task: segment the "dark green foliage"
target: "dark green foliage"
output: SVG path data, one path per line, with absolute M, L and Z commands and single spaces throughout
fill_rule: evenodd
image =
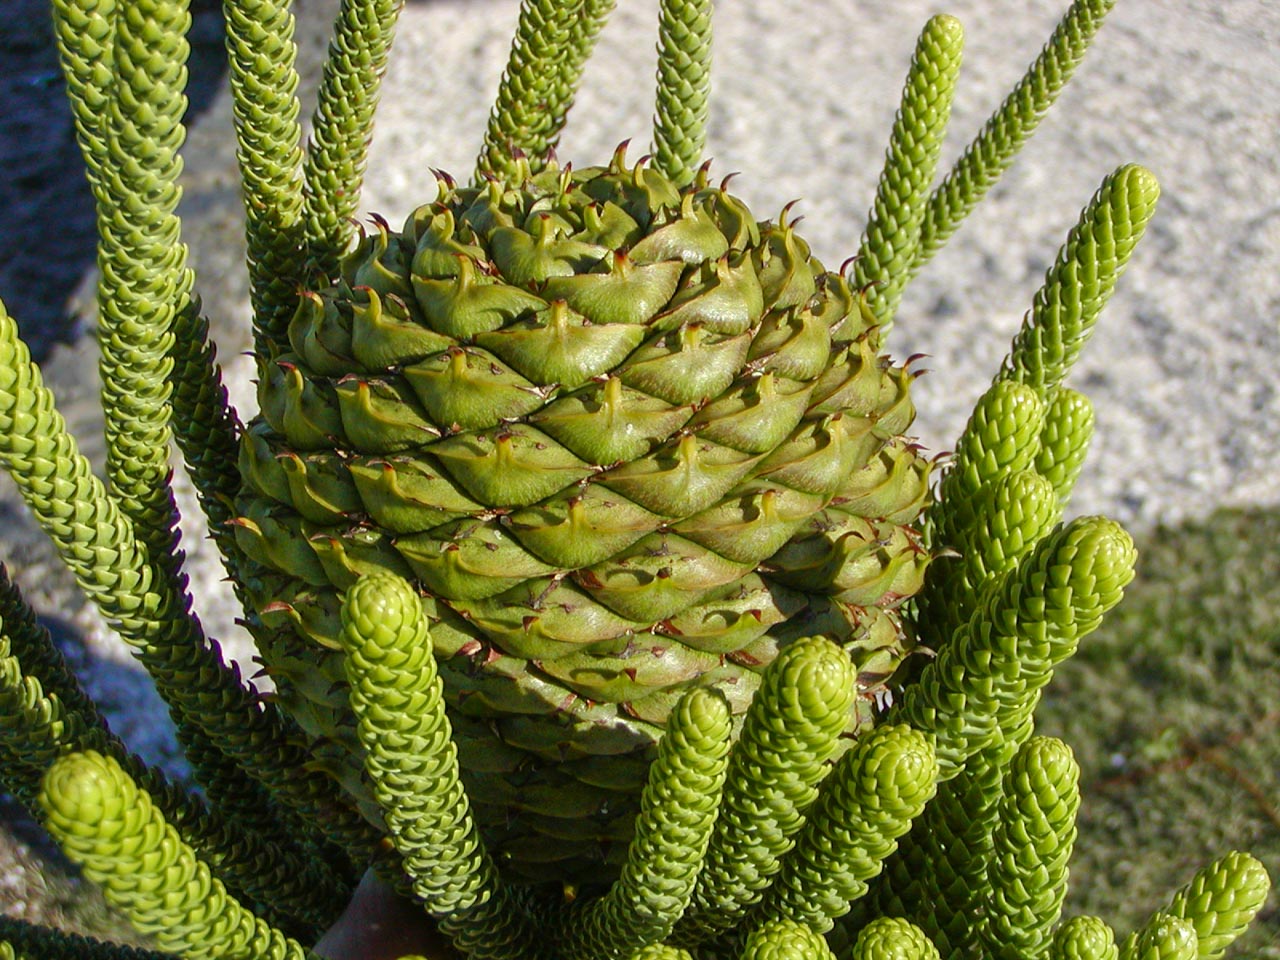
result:
M 376 106 L 396 23 L 404 0 L 343 0 L 335 26 L 319 92 L 303 176 L 306 237 L 313 268 L 328 276 L 337 269 L 337 259 L 355 233 L 352 219 L 357 211 Z M 282 306 L 292 306 L 296 291 L 287 289 L 284 304 L 267 304 L 277 315 L 272 326 L 278 344 L 284 344 Z
M 286 0 L 228 0 L 223 4 L 230 83 L 238 144 L 237 151 L 246 219 L 247 259 L 256 346 L 263 351 L 284 340 L 283 335 L 303 272 L 303 194 L 296 173 L 301 157 L 297 72 L 295 68 L 294 19 Z
M 581 914 L 579 944 L 569 949 L 585 959 L 597 956 L 625 956 L 665 941 L 688 906 L 711 839 L 726 776 L 731 730 L 731 711 L 720 692 L 697 687 L 684 696 L 672 714 L 649 775 L 632 844 L 618 882 L 601 898 L 587 904 Z
M 1096 916 L 1080 915 L 1071 918 L 1060 925 L 1056 931 L 1047 953 L 1048 960 L 1115 960 L 1119 956 L 1113 930 Z
M 1129 935 L 1119 947 L 1119 960 L 1195 960 L 1198 954 L 1198 939 L 1193 926 L 1187 921 L 1158 912 L 1140 929 Z
M 742 960 L 834 960 L 834 955 L 824 940 L 804 925 L 790 920 L 776 920 L 765 923 L 748 936 L 741 956 Z
M 511 892 L 501 882 L 478 834 L 459 777 L 457 754 L 444 708 L 443 693 L 420 600 L 405 580 L 389 575 L 372 575 L 360 580 L 349 592 L 343 607 L 346 668 L 352 705 L 366 753 L 366 766 L 397 850 L 426 910 L 441 921 L 441 927 L 467 955 L 498 960 L 537 955 L 540 949 Z
M 1250 855 L 1233 852 L 1203 868 L 1183 887 L 1175 893 L 1166 910 L 1169 915 L 1189 921 L 1196 930 L 1199 960 L 1219 960 L 1233 941 L 1243 933 L 1267 899 L 1271 886 L 1269 876 L 1261 863 Z
M 172 955 L 89 938 L 78 934 L 72 934 L 6 917 L 0 917 L 0 960 L 165 960 Z
M 315 932 L 350 893 L 323 863 L 303 857 L 281 836 L 269 837 L 228 821 L 223 810 L 211 811 L 203 801 L 139 760 L 109 731 L 105 721 L 70 674 L 48 635 L 0 570 L 0 734 L 0 747 L 5 753 L 4 785 L 34 810 L 44 770 L 60 756 L 71 751 L 93 749 L 109 755 L 143 789 L 183 841 L 196 849 L 215 874 L 238 895 L 246 895 L 273 924 Z M 23 676 L 25 663 L 36 673 Z
M 930 188 L 947 126 L 963 45 L 963 29 L 954 17 L 939 14 L 930 20 L 919 38 L 888 147 L 885 164 L 854 268 L 855 283 L 861 288 L 873 285 L 868 295 L 868 306 L 887 331 L 890 326 L 910 275 L 910 266 L 917 259 Z
M 1075 520 L 1050 534 L 1014 568 L 982 595 L 982 604 L 924 671 L 918 683 L 908 688 L 894 716 L 936 736 L 941 780 L 957 776 L 970 756 L 1022 728 L 1057 665 L 1073 654 L 1080 639 L 1096 629 L 1106 611 L 1115 606 L 1133 575 L 1135 553 L 1131 539 L 1117 524 L 1104 518 L 1088 517 Z
M 1052 738 L 1036 737 L 1025 742 L 1006 767 L 990 855 L 987 859 L 985 908 L 979 931 L 992 957 L 1013 959 L 1043 954 L 1057 924 L 1066 890 L 1067 867 L 1076 833 L 1075 822 L 1080 799 L 1078 787 L 1079 770 L 1066 744 Z
M 907 832 L 936 791 L 938 771 L 931 738 L 909 727 L 884 724 L 866 733 L 833 767 L 797 841 L 784 860 L 782 872 L 755 913 L 754 922 L 790 918 L 824 933 L 867 891 L 867 883 L 880 873 L 884 859 L 896 849 L 898 837 Z
M 917 269 L 944 245 L 964 218 L 999 179 L 1071 77 L 1115 0 L 1075 0 L 1058 24 L 1044 48 L 1016 86 L 930 196 L 913 270 Z
M 703 161 L 709 107 L 711 44 L 711 3 L 707 0 L 667 0 L 661 4 L 657 97 L 655 111 L 653 149 L 655 167 L 675 183 L 682 186 L 692 181 L 697 168 Z
M 881 917 L 868 923 L 858 934 L 851 953 L 852 960 L 938 960 L 939 955 L 937 948 L 920 929 L 905 919 L 894 917 Z
M 828 639 L 816 637 L 795 641 L 773 663 L 744 720 L 731 760 L 720 812 L 690 909 L 676 929 L 676 942 L 694 944 L 716 936 L 735 926 L 762 897 L 782 864 L 781 858 L 791 847 L 791 838 L 804 823 L 803 811 L 816 799 L 818 785 L 846 724 L 855 693 L 855 672 L 844 653 Z
M 1074 226 L 1036 296 L 1032 309 L 1017 336 L 997 378 L 1022 382 L 1036 390 L 1044 400 L 1049 400 L 1077 358 L 1155 210 L 1160 188 L 1150 170 L 1131 164 L 1120 167 L 1105 180 Z
M 488 175 L 509 176 L 517 170 L 512 156 L 525 155 L 536 167 L 555 144 L 599 31 L 613 8 L 615 0 L 522 0 L 519 22 L 477 163 L 477 177 Z

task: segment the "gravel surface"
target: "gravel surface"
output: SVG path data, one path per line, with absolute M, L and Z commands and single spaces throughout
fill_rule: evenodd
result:
M 932 450 L 949 448 L 974 400 L 989 381 L 1062 239 L 1106 172 L 1129 160 L 1149 165 L 1164 185 L 1160 211 L 1071 382 L 1091 395 L 1099 417 L 1094 449 L 1073 507 L 1082 512 L 1106 512 L 1139 529 L 1206 515 L 1216 506 L 1280 504 L 1280 396 L 1280 270 L 1280 5 L 1263 0 L 1121 0 L 1079 75 L 1004 181 L 906 295 L 889 347 L 896 356 L 927 352 L 932 373 L 918 382 L 918 436 Z M 804 234 L 822 260 L 834 265 L 856 250 L 915 34 L 936 7 L 921 0 L 886 3 L 812 0 L 800 10 L 779 0 L 739 0 L 718 10 L 709 152 L 717 174 L 742 171 L 733 188 L 763 217 L 799 196 Z M 100 458 L 91 339 L 73 336 L 85 325 L 84 298 L 64 299 L 91 260 L 92 230 L 46 36 L 35 27 L 44 0 L 5 0 L 0 109 L 0 200 L 7 242 L 0 257 L 0 295 L 49 357 L 46 371 L 89 455 Z M 397 222 L 434 192 L 431 167 L 469 175 L 518 10 L 514 0 L 433 0 L 409 4 L 403 16 L 372 152 L 364 207 Z M 246 290 L 229 104 L 220 90 L 198 116 L 188 144 L 184 215 L 201 291 L 242 410 L 251 409 Z M 0 550 L 35 604 L 65 627 L 67 648 L 127 739 L 149 758 L 183 769 L 146 679 L 84 606 L 6 484 L 0 487 Z M 633 158 L 647 149 L 657 0 L 627 0 L 603 33 L 559 153 L 580 165 L 605 161 L 620 140 L 631 138 Z M 944 164 L 957 155 L 1048 36 L 1065 0 L 955 0 L 947 7 L 967 28 L 967 49 Z M 249 656 L 218 566 L 194 520 L 186 535 L 202 617 L 235 656 Z M 299 25 L 309 89 L 334 0 L 304 0 Z M 198 29 L 216 29 L 216 18 L 204 16 Z

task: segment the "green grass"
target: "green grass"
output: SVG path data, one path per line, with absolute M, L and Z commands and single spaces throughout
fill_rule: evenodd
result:
M 1082 769 L 1079 837 L 1072 863 L 1067 913 L 1097 913 L 1123 933 L 1139 924 L 1203 864 L 1235 848 L 1253 853 L 1280 884 L 1280 511 L 1222 511 L 1208 520 L 1157 532 L 1146 539 L 1135 581 L 1121 605 L 1057 674 L 1037 714 L 1038 731 L 1062 737 L 1073 747 Z M 1280 903 L 1274 889 L 1267 907 L 1228 956 L 1280 959 Z

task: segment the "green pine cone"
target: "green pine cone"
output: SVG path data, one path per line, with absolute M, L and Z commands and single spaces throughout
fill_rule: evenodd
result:
M 1266 870 L 1258 860 L 1246 853 L 1232 852 L 1199 871 L 1191 881 L 1176 893 L 1166 911 L 1169 915 L 1190 921 L 1196 931 L 1199 943 L 1198 952 L 1199 960 L 1218 960 L 1234 940 L 1242 934 L 1265 903 L 1270 889 L 1270 879 Z
M 689 686 L 717 686 L 742 716 L 768 665 L 794 638 L 823 633 L 842 646 L 860 672 L 859 718 L 871 720 L 876 697 L 911 647 L 899 610 L 920 587 L 931 559 L 912 521 L 928 500 L 928 463 L 904 432 L 912 421 L 911 371 L 885 361 L 877 329 L 842 275 L 825 270 L 790 223 L 760 221 L 701 168 L 684 188 L 620 150 L 606 167 L 566 167 L 516 157 L 508 177 L 462 188 L 440 173 L 436 199 L 417 208 L 399 232 L 377 221 L 326 285 L 304 293 L 288 329 L 289 351 L 274 357 L 258 383 L 262 416 L 244 430 L 235 538 L 255 567 L 246 585 L 268 637 L 261 651 L 280 705 L 304 727 L 342 787 L 372 806 L 352 742 L 335 627 L 341 594 L 361 575 L 378 569 L 409 578 L 424 598 L 468 793 L 487 843 L 507 879 L 587 887 L 614 879 L 625 856 L 644 781 L 671 710 Z M 528 16 L 573 16 L 547 0 L 529 0 Z M 540 34 L 544 54 L 560 41 Z M 560 83 L 534 69 L 532 80 Z
M 854 944 L 849 960 L 940 960 L 938 949 L 918 926 L 905 919 L 897 917 L 881 917 L 871 921 L 860 931 Z
M 1047 960 L 1117 960 L 1119 953 L 1112 929 L 1101 919 L 1091 916 L 1076 916 L 1061 924 L 1055 932 L 1046 954 Z

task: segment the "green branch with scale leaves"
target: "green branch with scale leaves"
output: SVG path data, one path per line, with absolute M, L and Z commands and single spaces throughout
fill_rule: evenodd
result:
M 1063 383 L 1153 213 L 1158 186 L 1141 166 L 1108 176 L 1060 251 L 994 384 L 982 397 L 932 495 L 929 464 L 910 437 L 912 371 L 881 356 L 906 285 L 1003 171 L 1075 69 L 1112 3 L 1076 0 L 1023 80 L 940 184 L 932 182 L 959 69 L 961 29 L 949 16 L 929 20 L 915 51 L 861 249 L 849 278 L 824 270 L 787 218 L 760 222 L 707 171 L 710 6 L 700 0 L 662 0 L 652 161 L 562 168 L 553 151 L 613 0 L 526 0 L 470 188 L 439 174 L 436 192 L 398 233 L 383 221 L 351 243 L 373 116 L 400 6 L 396 0 L 342 0 L 305 152 L 290 7 L 272 0 L 225 0 L 231 93 L 243 193 L 261 414 L 244 426 L 227 402 L 176 219 L 189 13 L 183 0 L 52 0 L 70 102 L 99 217 L 108 482 L 79 454 L 9 317 L 0 307 L 0 457 L 82 587 L 158 681 L 206 801 L 142 764 L 108 729 L 11 583 L 0 579 L 0 775 L 115 904 L 174 957 L 304 957 L 364 871 L 467 957 L 577 960 L 872 960 L 953 955 L 1218 959 L 1264 905 L 1270 881 L 1258 861 L 1234 852 L 1199 872 L 1149 923 L 1120 940 L 1099 918 L 1059 920 L 1079 794 L 1069 750 L 1034 733 L 1034 707 L 1053 672 L 1116 603 L 1133 573 L 1133 542 L 1113 520 L 1063 517 L 1095 425 L 1089 400 Z M 168 473 L 169 431 L 175 431 L 275 692 L 248 686 L 202 630 L 182 575 Z M 0 957 L 149 955 L 4 921 Z

